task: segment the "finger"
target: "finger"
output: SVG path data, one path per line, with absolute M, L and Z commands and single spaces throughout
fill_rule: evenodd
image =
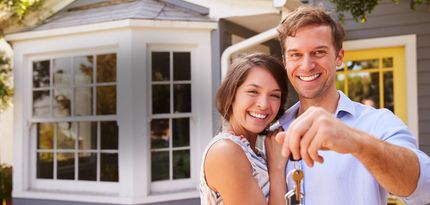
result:
M 315 136 L 318 129 L 318 127 L 313 124 L 312 125 L 305 134 L 302 138 L 300 144 L 300 153 L 302 158 L 309 167 L 313 167 L 314 163 L 314 161 L 311 157 L 308 149 Z
M 313 161 L 316 161 L 320 163 L 323 163 L 324 160 L 322 156 L 320 156 L 318 152 L 321 148 L 323 141 L 323 139 L 319 132 L 319 130 L 317 130 L 312 141 L 311 142 L 308 149 L 308 152 L 310 156 Z
M 291 152 L 290 153 L 289 144 L 289 139 L 287 133 L 284 132 L 284 138 L 282 146 L 281 155 L 287 158 L 289 157 Z
M 281 144 L 284 142 L 285 136 L 285 132 L 278 132 L 277 134 L 276 132 L 275 138 L 278 143 Z

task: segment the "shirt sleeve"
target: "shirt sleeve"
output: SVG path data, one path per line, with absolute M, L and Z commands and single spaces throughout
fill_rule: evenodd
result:
M 410 149 L 415 153 L 418 159 L 420 168 L 420 174 L 416 189 L 410 196 L 406 197 L 400 197 L 400 199 L 410 205 L 422 205 L 430 203 L 430 157 L 426 154 L 418 149 L 417 146 L 416 137 L 412 134 L 407 126 L 396 116 L 387 110 L 380 115 L 378 130 L 384 133 L 380 133 L 381 139 L 387 142 Z

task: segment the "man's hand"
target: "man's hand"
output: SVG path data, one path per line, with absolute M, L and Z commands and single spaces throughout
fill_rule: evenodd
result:
M 301 115 L 297 119 L 293 121 L 286 132 L 281 132 L 276 135 L 276 140 L 283 145 L 282 150 L 282 154 L 287 158 L 291 153 L 294 159 L 303 159 L 309 167 L 312 167 L 315 161 L 323 164 L 324 158 L 318 154 L 318 150 L 331 150 L 340 153 L 349 153 L 353 154 L 360 151 L 360 139 L 358 131 L 348 126 L 336 118 L 332 114 L 321 108 L 315 107 L 310 107 Z

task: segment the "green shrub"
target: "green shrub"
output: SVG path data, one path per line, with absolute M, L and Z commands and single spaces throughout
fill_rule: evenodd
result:
M 3 199 L 9 200 L 10 198 L 11 200 L 12 186 L 12 166 L 0 165 L 0 204 Z

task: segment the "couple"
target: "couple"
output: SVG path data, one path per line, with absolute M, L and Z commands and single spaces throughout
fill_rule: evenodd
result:
M 299 159 L 304 173 L 304 178 L 301 189 L 304 194 L 304 205 L 337 205 L 356 204 L 383 205 L 387 204 L 387 194 L 391 193 L 400 197 L 409 204 L 423 204 L 430 203 L 430 157 L 417 149 L 415 138 L 401 120 L 385 109 L 377 110 L 352 101 L 341 92 L 335 89 L 336 67 L 341 65 L 344 53 L 342 46 L 344 35 L 343 28 L 321 9 L 312 7 L 302 7 L 288 15 L 278 28 L 283 55 L 284 68 L 275 58 L 262 54 L 254 54 L 246 57 L 232 66 L 217 93 L 217 109 L 229 124 L 227 130 L 214 137 L 206 149 L 203 161 L 200 186 L 202 204 L 285 204 L 284 194 L 293 188 L 294 183 L 290 178 L 286 184 L 286 174 L 295 168 L 293 163 L 287 161 L 288 157 Z M 256 148 L 257 135 L 266 129 L 274 120 L 279 120 L 284 130 L 266 137 L 264 153 Z M 298 94 L 300 101 L 283 114 L 287 93 L 287 76 Z

